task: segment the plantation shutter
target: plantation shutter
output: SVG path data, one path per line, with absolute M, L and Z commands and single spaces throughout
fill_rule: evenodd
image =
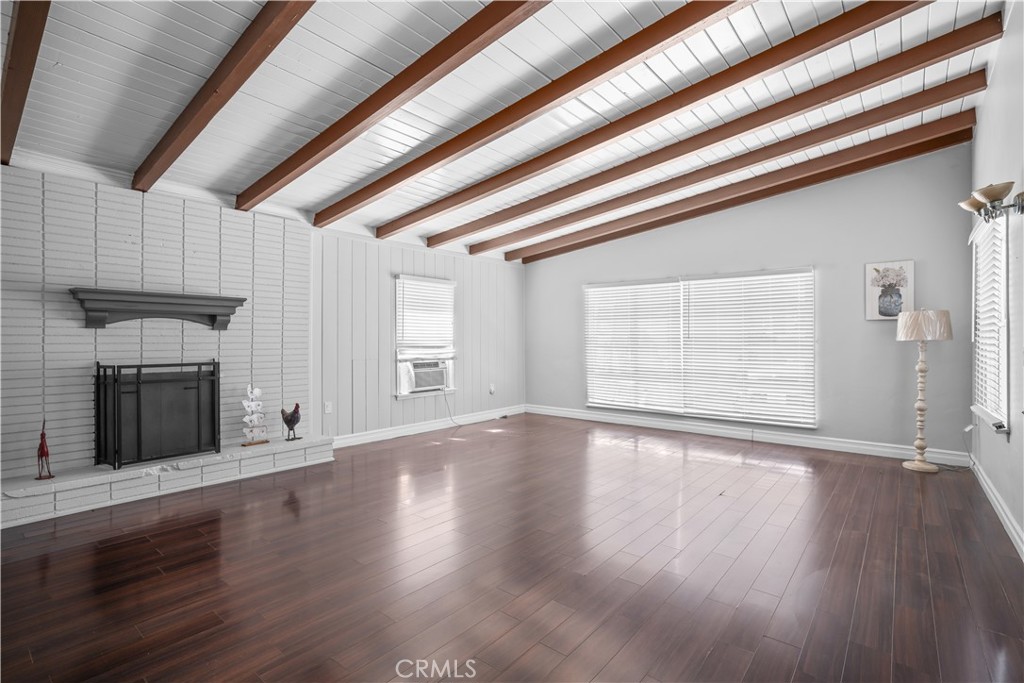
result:
M 454 356 L 454 299 L 455 285 L 453 281 L 398 275 L 396 282 L 396 347 L 399 361 L 414 358 L 450 358 Z
M 993 419 L 1006 422 L 1007 416 L 1007 370 L 1006 269 L 1006 248 L 1005 221 L 1001 219 L 978 225 L 972 234 L 974 280 L 973 284 L 974 406 L 987 412 Z
M 814 426 L 816 422 L 815 387 L 814 280 L 811 269 L 793 272 L 684 281 L 682 285 L 684 315 L 683 328 L 684 403 L 687 414 L 787 425 Z
M 629 408 L 648 411 L 677 412 L 682 408 L 679 281 L 673 281 L 585 287 L 584 292 L 585 322 L 585 361 L 587 381 L 587 404 L 591 406 Z

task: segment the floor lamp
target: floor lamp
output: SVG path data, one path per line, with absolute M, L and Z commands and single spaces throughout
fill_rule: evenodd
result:
M 927 446 L 925 435 L 925 415 L 927 408 L 925 395 L 926 379 L 928 368 L 926 360 L 927 346 L 928 341 L 945 341 L 953 339 L 949 310 L 919 310 L 899 313 L 897 328 L 897 341 L 918 341 L 919 356 L 916 368 L 917 374 L 916 426 L 917 431 L 914 443 L 916 452 L 915 459 L 902 462 L 904 467 L 913 471 L 935 473 L 939 468 L 926 460 L 925 453 Z

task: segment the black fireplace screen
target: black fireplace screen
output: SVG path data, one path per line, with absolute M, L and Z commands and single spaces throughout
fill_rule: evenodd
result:
M 97 365 L 95 384 L 96 426 L 96 463 L 111 465 L 117 470 L 124 465 L 182 455 L 220 451 L 219 414 L 219 362 L 200 363 L 132 365 Z

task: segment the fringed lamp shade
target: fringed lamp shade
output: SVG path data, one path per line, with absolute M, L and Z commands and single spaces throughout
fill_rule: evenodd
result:
M 897 341 L 944 341 L 953 339 L 949 310 L 916 310 L 918 311 L 901 312 L 898 317 L 897 334 Z

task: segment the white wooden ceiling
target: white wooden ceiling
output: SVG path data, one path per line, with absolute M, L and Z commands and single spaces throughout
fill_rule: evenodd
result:
M 51 8 L 12 163 L 40 167 L 56 160 L 103 170 L 119 178 L 132 174 L 261 8 L 261 2 L 226 1 L 77 2 L 57 0 Z M 321 2 L 315 5 L 154 187 L 156 191 L 202 190 L 230 196 L 239 193 L 393 77 L 484 6 L 475 0 L 384 2 Z M 552 2 L 347 146 L 272 197 L 260 210 L 312 213 L 433 148 L 665 16 L 685 3 L 642 0 L 635 2 Z M 521 127 L 332 224 L 329 228 L 368 234 L 376 226 L 559 145 L 740 62 L 857 6 L 859 1 L 759 1 Z M 394 239 L 414 241 L 515 204 L 787 98 L 1001 10 L 1002 1 L 939 1 L 829 50 L 518 185 L 421 224 Z M 884 85 L 554 207 L 442 247 L 455 250 L 763 146 L 984 68 L 992 51 L 988 45 Z M 970 108 L 976 95 L 814 149 L 545 235 L 536 242 L 793 164 Z M 4 0 L 2 34 L 6 45 L 11 3 Z

